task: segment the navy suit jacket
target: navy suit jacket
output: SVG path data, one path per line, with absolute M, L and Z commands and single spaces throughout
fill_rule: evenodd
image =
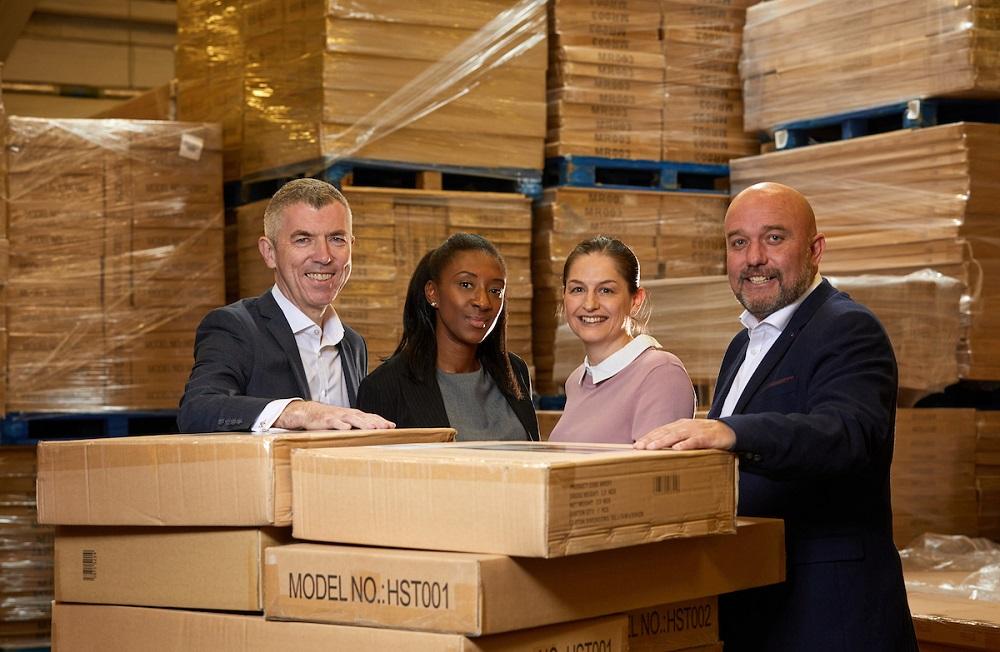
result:
M 743 650 L 917 650 L 903 583 L 900 561 L 892 539 L 889 474 L 892 456 L 898 379 L 895 358 L 887 335 L 875 315 L 824 280 L 803 302 L 757 368 L 735 406 L 732 416 L 720 419 L 736 432 L 735 452 L 740 458 L 739 515 L 783 518 L 786 525 L 787 579 L 784 584 L 732 594 L 720 603 L 720 623 L 727 652 Z M 750 340 L 745 329 L 733 339 L 723 360 L 709 417 L 717 419 Z
M 244 299 L 210 312 L 198 326 L 194 351 L 195 362 L 181 401 L 177 424 L 182 432 L 248 431 L 266 404 L 273 400 L 294 397 L 310 400 L 311 396 L 297 344 L 288 322 L 269 289 L 261 297 Z M 345 335 L 339 346 L 343 372 L 351 407 L 356 404 L 358 387 L 367 370 L 367 347 L 362 337 L 345 325 Z

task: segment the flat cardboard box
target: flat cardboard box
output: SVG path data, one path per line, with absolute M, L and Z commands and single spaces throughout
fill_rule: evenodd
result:
M 478 635 L 502 632 L 658 605 L 704 598 L 722 593 L 784 581 L 785 573 L 783 522 L 771 519 L 740 520 L 736 536 L 714 536 L 666 541 L 546 560 L 485 554 L 388 549 L 318 544 L 297 544 L 269 549 L 265 558 L 265 614 L 268 618 L 377 626 Z M 654 616 L 645 613 L 633 629 L 647 636 L 669 630 L 664 608 Z
M 626 614 L 629 620 L 629 652 L 667 652 L 678 650 L 690 651 L 704 649 L 712 650 L 714 645 L 719 643 L 718 601 L 716 596 L 711 596 L 683 602 L 659 605 L 630 611 Z
M 71 441 L 49 441 L 38 444 L 38 522 L 65 525 L 225 526 L 287 525 L 291 523 L 291 475 L 289 460 L 291 449 L 309 447 L 356 446 L 392 443 L 451 441 L 455 432 L 450 429 L 403 429 L 393 430 L 243 434 L 166 435 Z
M 559 444 L 531 442 L 466 442 L 447 445 L 421 445 L 299 451 L 292 455 L 294 530 L 296 538 L 343 543 L 540 557 L 555 557 L 683 537 L 735 532 L 736 482 L 735 456 L 723 451 L 638 451 L 628 446 Z
M 621 615 L 473 639 L 453 634 L 442 634 L 364 627 L 268 621 L 259 616 L 149 608 L 55 603 L 53 607 L 53 650 L 108 652 L 143 650 L 147 652 L 174 652 L 178 650 L 212 650 L 216 652 L 260 652 L 278 650 L 293 650 L 297 652 L 362 651 L 429 652 L 530 652 L 556 650 L 616 652 L 627 649 L 627 618 Z
M 921 650 L 931 649 L 940 650 L 1000 650 L 1000 604 L 985 600 L 976 600 L 912 591 L 908 591 L 908 600 L 919 644 Z
M 290 533 L 287 528 L 242 528 L 212 529 L 196 528 L 70 527 L 57 528 L 55 540 L 55 600 L 71 602 L 258 612 L 263 608 L 263 565 L 265 548 L 290 542 Z

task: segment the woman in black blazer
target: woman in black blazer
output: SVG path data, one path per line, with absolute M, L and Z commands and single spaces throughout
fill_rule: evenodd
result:
M 475 234 L 457 233 L 422 258 L 411 277 L 404 306 L 402 338 L 393 355 L 363 380 L 358 391 L 358 408 L 395 422 L 397 427 L 456 427 L 458 440 L 539 440 L 537 422 L 531 399 L 530 382 L 525 362 L 506 350 L 506 266 L 494 244 Z

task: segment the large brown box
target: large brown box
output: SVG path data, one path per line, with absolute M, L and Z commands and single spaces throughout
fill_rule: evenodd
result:
M 390 443 L 451 441 L 455 431 L 446 428 L 358 431 L 204 435 L 165 435 L 38 443 L 38 518 L 41 523 L 68 525 L 217 526 L 290 525 L 292 501 L 289 459 L 292 449 L 310 447 L 355 446 Z
M 908 591 L 908 600 L 918 641 L 921 651 L 936 652 L 964 652 L 993 650 L 1000 649 L 1000 605 L 990 600 L 974 600 L 913 591 Z
M 573 445 L 531 442 L 466 442 L 460 444 L 300 450 L 292 456 L 293 500 L 293 531 L 296 538 L 344 543 L 543 557 L 555 557 L 704 534 L 732 534 L 735 530 L 736 473 L 734 456 L 724 452 L 639 451 L 620 445 Z
M 268 621 L 259 616 L 149 608 L 55 603 L 53 610 L 53 647 L 59 650 L 121 652 L 142 649 L 151 652 L 182 650 L 217 650 L 221 652 L 261 652 L 280 649 L 294 649 L 301 652 L 326 652 L 330 650 L 397 650 L 401 652 L 522 652 L 526 650 L 583 650 L 587 649 L 622 650 L 627 646 L 627 618 L 623 615 L 570 623 L 474 639 L 454 634 L 441 634 L 378 628 Z
M 265 580 L 265 615 L 269 618 L 352 624 L 483 635 L 696 599 L 704 602 L 716 594 L 783 581 L 785 571 L 783 526 L 779 520 L 740 520 L 734 536 L 713 536 L 674 540 L 546 560 L 478 554 L 312 544 L 295 544 L 268 550 Z M 657 625 L 661 611 L 634 615 L 634 631 L 648 637 L 669 628 Z M 712 627 L 699 617 L 701 631 Z
M 65 526 L 57 529 L 55 541 L 55 599 L 61 602 L 146 606 L 230 611 L 260 612 L 263 607 L 263 562 L 266 548 L 287 543 L 292 539 L 287 528 L 154 528 Z

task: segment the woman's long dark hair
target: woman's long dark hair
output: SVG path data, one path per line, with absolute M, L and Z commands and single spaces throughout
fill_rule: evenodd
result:
M 506 267 L 504 259 L 493 244 L 481 236 L 467 233 L 458 233 L 452 235 L 438 247 L 426 253 L 418 263 L 410 279 L 403 310 L 403 332 L 399 343 L 393 355 L 402 355 L 412 375 L 420 382 L 426 382 L 435 375 L 437 366 L 436 311 L 426 299 L 425 288 L 428 280 L 440 284 L 441 272 L 458 253 L 465 251 L 482 251 L 494 257 L 500 265 L 506 278 Z M 494 327 L 484 341 L 477 346 L 476 356 L 482 366 L 495 381 L 503 393 L 519 399 L 525 398 L 524 393 L 517 381 L 507 353 L 506 337 L 507 315 L 507 302 L 505 297 Z

